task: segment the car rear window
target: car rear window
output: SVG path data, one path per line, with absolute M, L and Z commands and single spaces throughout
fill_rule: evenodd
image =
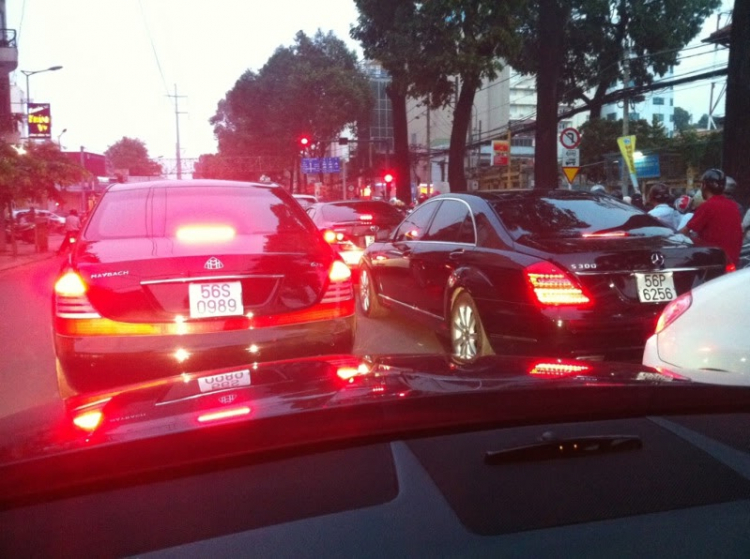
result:
M 674 234 L 672 230 L 662 225 L 657 219 L 626 203 L 605 195 L 595 196 L 586 194 L 578 197 L 574 195 L 559 196 L 535 196 L 499 197 L 488 201 L 499 217 L 515 241 L 524 237 L 551 238 L 560 238 L 581 237 L 585 235 L 623 232 L 635 236 L 666 236 Z
M 403 215 L 395 208 L 388 203 L 378 202 L 353 202 L 349 203 L 343 203 L 329 204 L 322 206 L 322 216 L 326 221 L 337 222 L 357 221 L 361 219 L 361 216 L 372 216 L 373 220 L 398 223 L 403 219 Z
M 237 235 L 266 234 L 284 234 L 307 235 L 315 231 L 309 219 L 300 207 L 281 198 L 274 189 L 231 186 L 188 186 L 184 188 L 178 187 L 109 191 L 102 197 L 88 224 L 84 236 L 88 240 L 100 240 L 118 238 L 161 237 L 174 237 L 179 228 L 187 226 L 231 226 Z

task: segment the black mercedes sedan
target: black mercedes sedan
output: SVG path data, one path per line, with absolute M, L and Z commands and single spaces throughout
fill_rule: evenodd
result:
M 350 270 L 325 241 L 303 210 L 281 186 L 269 184 L 208 180 L 164 181 L 113 185 L 103 194 L 55 282 L 52 305 L 53 329 L 60 391 L 63 396 L 120 386 L 164 376 L 244 363 L 351 351 L 354 342 L 355 306 Z
M 590 359 L 639 359 L 664 305 L 686 291 L 727 271 L 729 262 L 720 248 L 698 246 L 637 208 L 609 196 L 568 190 L 508 190 L 439 195 L 420 205 L 397 227 L 389 239 L 369 244 L 362 258 L 358 296 L 364 316 L 375 317 L 391 309 L 430 324 L 456 357 L 469 360 L 489 353 L 565 356 Z

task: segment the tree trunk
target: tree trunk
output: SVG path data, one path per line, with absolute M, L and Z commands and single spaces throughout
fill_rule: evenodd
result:
M 479 76 L 463 76 L 458 99 L 454 111 L 449 150 L 449 156 L 448 179 L 450 192 L 465 192 L 467 188 L 465 169 L 467 135 L 469 128 L 475 95 L 480 83 Z
M 388 87 L 386 91 L 391 102 L 394 134 L 394 167 L 392 171 L 396 188 L 396 197 L 406 204 L 410 204 L 412 200 L 410 170 L 410 154 L 409 150 L 406 95 L 398 91 L 394 88 Z M 385 194 L 390 197 L 390 192 Z
M 560 70 L 563 64 L 564 50 L 563 51 L 564 26 L 568 11 L 559 4 L 557 0 L 540 0 L 538 28 L 539 44 L 539 70 L 537 76 L 537 111 L 534 177 L 536 189 L 555 189 L 558 185 L 557 131 L 559 94 L 558 87 Z
M 750 142 L 750 69 L 750 0 L 735 0 L 733 12 L 729 54 L 723 139 L 723 169 L 727 175 L 733 177 L 737 183 L 736 197 L 745 208 L 750 202 Z

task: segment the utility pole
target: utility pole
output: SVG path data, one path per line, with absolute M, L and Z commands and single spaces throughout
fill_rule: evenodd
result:
M 176 177 L 179 181 L 182 179 L 181 156 L 180 136 L 179 121 L 179 115 L 185 113 L 179 111 L 179 98 L 185 98 L 185 96 L 177 95 L 177 87 L 175 83 L 174 87 L 175 91 L 174 95 L 168 95 L 168 97 L 174 98 L 176 131 Z
M 427 174 L 428 194 L 432 194 L 432 170 L 431 147 L 431 115 L 430 100 L 428 95 L 427 101 L 426 132 L 426 139 L 428 159 L 427 160 Z
M 629 47 L 626 42 L 624 54 L 623 67 L 623 86 L 626 92 L 630 85 L 629 56 Z M 622 136 L 629 136 L 629 99 L 626 94 L 623 100 L 623 115 Z M 629 188 L 628 184 L 629 180 L 629 172 L 628 165 L 623 156 L 622 169 L 622 195 L 624 197 L 629 195 Z M 636 191 L 633 195 L 637 195 Z

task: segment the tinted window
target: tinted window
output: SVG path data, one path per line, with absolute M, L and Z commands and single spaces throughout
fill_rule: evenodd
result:
M 421 239 L 425 232 L 432 216 L 439 204 L 434 203 L 426 203 L 416 208 L 404 221 L 398 229 L 395 236 L 395 241 L 404 241 Z
M 602 233 L 618 231 L 625 231 L 635 235 L 650 236 L 668 236 L 674 233 L 671 229 L 664 227 L 659 221 L 631 205 L 608 196 L 574 195 L 557 196 L 553 194 L 549 196 L 517 196 L 499 197 L 489 201 L 512 237 L 517 240 L 524 236 L 545 237 L 575 237 L 591 233 Z
M 403 217 L 399 211 L 388 203 L 380 202 L 369 202 L 356 202 L 329 204 L 324 205 L 321 210 L 323 219 L 327 221 L 336 222 L 359 221 L 361 217 L 371 215 L 374 220 L 388 222 L 399 223 Z
M 102 197 L 86 229 L 85 238 L 90 240 L 158 236 L 174 237 L 178 229 L 185 226 L 230 225 L 236 234 L 307 233 L 311 226 L 309 219 L 298 205 L 286 202 L 272 189 L 218 186 L 200 187 L 191 186 L 184 188 L 139 189 L 127 191 L 110 191 Z
M 470 210 L 467 205 L 462 202 L 447 200 L 442 202 L 423 240 L 450 242 L 474 243 L 474 228 Z

